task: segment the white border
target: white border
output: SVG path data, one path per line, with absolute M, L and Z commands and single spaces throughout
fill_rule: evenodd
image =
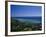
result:
M 44 33 L 44 4 L 36 4 L 32 3 L 34 4 L 30 3 L 24 3 L 12 2 L 8 2 L 8 35 L 13 35 L 24 34 L 29 34 L 40 33 Z M 10 5 L 13 5 L 11 4 L 16 5 L 23 5 L 34 6 L 42 6 L 42 31 L 30 31 L 18 32 L 10 32 L 11 29 L 9 28 L 11 28 L 10 23 L 11 23 L 10 20 Z

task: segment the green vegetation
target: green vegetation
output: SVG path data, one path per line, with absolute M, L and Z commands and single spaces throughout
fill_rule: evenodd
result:
M 41 30 L 42 26 L 41 28 L 41 23 L 34 23 L 30 22 L 30 23 L 26 21 L 27 22 L 23 22 L 18 20 L 11 19 L 11 32 L 23 31 L 32 31 Z

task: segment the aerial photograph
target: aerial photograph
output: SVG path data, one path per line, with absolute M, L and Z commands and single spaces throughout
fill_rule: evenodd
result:
M 22 5 L 10 5 L 11 17 L 11 32 L 16 32 L 29 31 L 41 31 L 42 29 L 42 7 L 40 6 L 34 6 Z

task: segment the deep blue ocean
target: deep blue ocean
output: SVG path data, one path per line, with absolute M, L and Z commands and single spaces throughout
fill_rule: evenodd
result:
M 41 23 L 42 19 L 42 17 L 13 17 L 11 18 L 15 20 L 16 19 L 20 21 L 29 21 L 30 22 L 31 21 L 35 23 Z

